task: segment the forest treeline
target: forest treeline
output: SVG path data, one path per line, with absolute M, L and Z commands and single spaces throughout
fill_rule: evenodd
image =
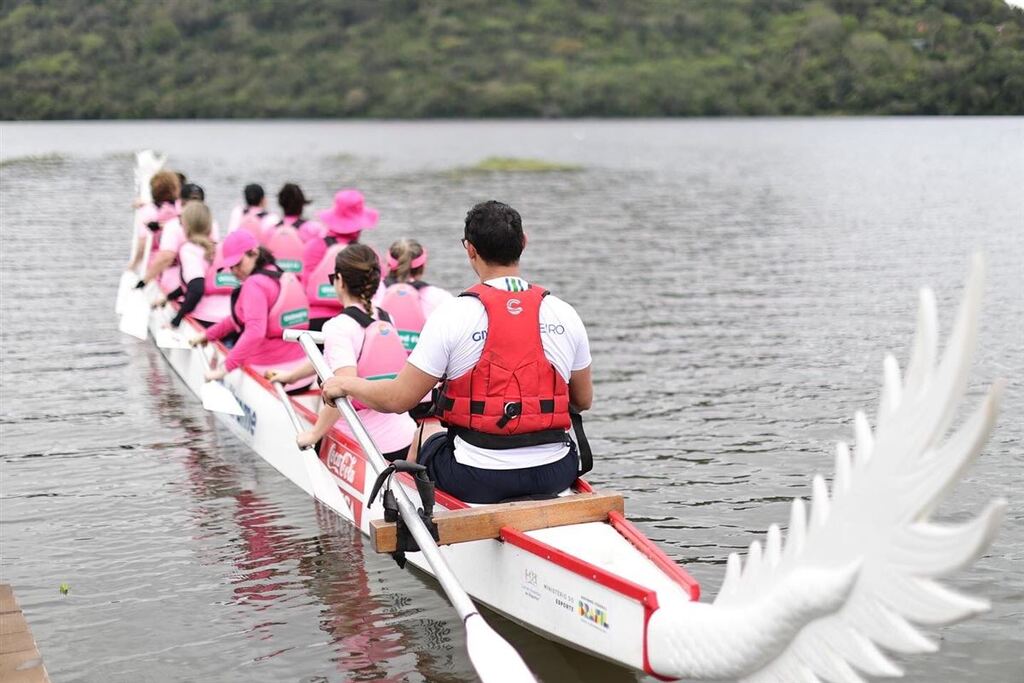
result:
M 996 0 L 521 0 L 510 3 L 481 0 L 2 0 L 0 18 L 0 116 L 4 119 L 348 117 L 578 117 L 864 114 L 1024 114 L 1024 13 Z

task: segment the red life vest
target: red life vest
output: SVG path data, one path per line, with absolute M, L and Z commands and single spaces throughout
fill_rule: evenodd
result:
M 487 312 L 488 329 L 480 359 L 472 369 L 459 377 L 446 382 L 438 402 L 440 417 L 449 427 L 449 433 L 481 448 L 506 449 L 553 443 L 569 443 L 568 430 L 570 426 L 568 384 L 545 356 L 540 331 L 540 304 L 549 291 L 534 285 L 523 291 L 511 292 L 478 283 L 461 295 L 478 297 Z

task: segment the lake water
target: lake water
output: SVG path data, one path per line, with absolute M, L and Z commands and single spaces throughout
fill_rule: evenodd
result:
M 340 186 L 358 186 L 383 219 L 365 241 L 382 248 L 400 236 L 415 236 L 430 249 L 429 280 L 456 291 L 472 282 L 459 241 L 464 212 L 480 199 L 501 198 L 521 210 L 530 241 L 523 263 L 525 274 L 576 305 L 591 333 L 596 394 L 587 429 L 598 460 L 590 482 L 626 493 L 628 516 L 701 581 L 706 600 L 717 592 L 727 556 L 788 516 L 788 498 L 808 495 L 813 472 L 831 473 L 834 441 L 851 438 L 854 410 L 875 411 L 884 351 L 906 363 L 920 285 L 936 288 L 943 335 L 948 331 L 972 251 L 982 249 L 989 259 L 988 290 L 968 405 L 998 376 L 1010 379 L 998 427 L 979 461 L 939 511 L 942 519 L 964 519 L 997 495 L 1011 500 L 1007 519 L 989 552 L 950 584 L 993 601 L 993 611 L 964 624 L 933 630 L 943 649 L 936 655 L 901 658 L 909 681 L 1021 681 L 1024 640 L 1024 390 L 1024 120 L 1018 119 L 903 119 L 358 123 L 304 122 L 3 123 L 0 128 L 0 331 L 2 335 L 0 580 L 13 583 L 54 681 L 321 680 L 472 681 L 460 623 L 432 583 L 372 553 L 349 527 L 338 523 L 218 426 L 169 370 L 153 347 L 118 334 L 112 308 L 119 272 L 128 258 L 133 151 L 151 146 L 201 185 L 222 225 L 247 182 L 260 181 L 273 193 L 284 181 L 298 181 L 323 209 Z M 491 620 L 547 682 L 635 680 L 637 675 L 552 643 L 492 615 Z M 490 156 L 531 157 L 580 165 L 583 170 L 545 174 L 473 174 L 458 171 Z

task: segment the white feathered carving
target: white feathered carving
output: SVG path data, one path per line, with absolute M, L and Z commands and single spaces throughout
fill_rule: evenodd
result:
M 977 518 L 960 525 L 939 525 L 927 519 L 980 452 L 994 423 L 1003 382 L 995 383 L 973 415 L 949 439 L 943 439 L 965 390 L 976 339 L 984 269 L 983 258 L 975 256 L 960 310 L 943 357 L 937 362 L 936 301 L 931 291 L 923 289 L 911 361 L 903 382 L 895 358 L 887 355 L 876 429 L 872 431 L 865 415 L 859 412 L 854 420 L 855 449 L 838 444 L 831 497 L 823 477 L 814 476 L 809 518 L 802 500 L 794 500 L 786 541 L 776 525 L 770 526 L 763 546 L 755 540 L 748 551 L 745 568 L 736 554 L 729 557 L 725 580 L 714 604 L 664 603 L 650 618 L 647 648 L 653 670 L 664 676 L 703 680 L 738 679 L 752 683 L 817 682 L 857 683 L 863 676 L 898 677 L 903 672 L 885 656 L 882 649 L 905 653 L 932 652 L 938 648 L 912 625 L 948 624 L 988 610 L 987 601 L 961 595 L 939 584 L 935 579 L 970 564 L 989 546 L 1003 517 L 1006 501 L 992 501 Z

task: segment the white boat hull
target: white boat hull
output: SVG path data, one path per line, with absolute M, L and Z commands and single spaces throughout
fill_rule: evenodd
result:
M 441 547 L 441 551 L 466 590 L 475 600 L 540 634 L 589 653 L 650 674 L 646 648 L 647 625 L 659 602 L 693 601 L 699 597 L 699 585 L 621 517 L 615 517 L 615 523 L 590 523 L 526 532 L 506 529 L 502 540 L 486 540 Z M 237 369 L 223 380 L 242 407 L 243 416 L 217 415 L 223 424 L 274 468 L 313 497 L 313 487 L 285 409 L 269 383 L 249 370 Z M 375 476 L 357 444 L 335 429 L 324 441 L 320 456 L 341 492 L 343 504 L 328 506 L 368 536 L 370 521 L 384 516 L 379 502 L 370 510 L 365 504 Z M 210 355 L 200 349 L 160 348 L 162 355 L 198 398 Z M 310 423 L 315 419 L 316 395 L 293 397 L 292 402 L 301 420 Z M 155 337 L 174 313 L 171 306 L 153 312 L 150 319 L 150 335 Z M 466 505 L 439 491 L 437 508 L 458 509 Z M 428 574 L 431 570 L 420 553 L 407 553 L 407 561 Z M 182 329 L 191 324 L 195 329 L 183 333 L 199 335 L 201 327 L 186 320 Z M 221 358 L 227 350 L 215 343 L 214 352 Z

